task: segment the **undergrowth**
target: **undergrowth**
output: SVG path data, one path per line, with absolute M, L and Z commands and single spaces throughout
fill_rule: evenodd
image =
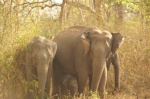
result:
M 116 31 L 121 33 L 124 35 L 125 39 L 124 43 L 118 51 L 120 56 L 121 66 L 121 75 L 120 79 L 121 83 L 121 87 L 120 92 L 113 92 L 114 84 L 114 78 L 113 67 L 112 65 L 110 71 L 108 71 L 108 76 L 106 93 L 105 95 L 106 99 L 146 99 L 150 98 L 150 64 L 150 58 L 149 60 L 150 54 L 150 39 L 149 41 L 150 35 L 150 30 L 149 28 L 145 26 L 141 27 L 140 23 L 129 23 L 127 22 L 123 24 L 125 25 L 115 27 L 110 25 L 108 26 L 102 27 L 98 27 L 104 29 L 105 29 L 109 31 Z M 39 22 L 25 26 L 23 26 L 16 32 L 1 34 L 0 37 L 1 41 L 0 42 L 0 74 L 1 72 L 0 79 L 0 98 L 3 99 L 23 99 L 27 96 L 25 94 L 26 92 L 26 82 L 24 72 L 25 74 L 24 70 L 25 62 L 24 64 L 25 53 L 26 47 L 29 41 L 35 36 L 44 36 L 48 38 L 48 39 L 52 39 L 57 33 L 72 25 L 66 25 L 62 26 L 57 22 L 50 20 L 46 19 L 48 20 L 43 20 Z M 79 22 L 78 25 L 91 25 L 91 23 L 90 23 Z M 79 99 L 88 98 L 90 99 L 87 94 L 86 95 L 79 98 Z M 98 99 L 99 98 L 93 95 L 94 99 Z

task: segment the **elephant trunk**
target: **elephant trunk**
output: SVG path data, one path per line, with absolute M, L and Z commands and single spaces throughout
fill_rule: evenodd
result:
M 37 71 L 38 75 L 39 87 L 38 89 L 39 93 L 38 92 L 39 96 L 38 94 L 39 98 L 39 99 L 43 99 L 44 97 L 44 93 L 46 82 L 47 75 L 49 66 L 50 65 L 46 64 L 44 65 L 38 66 Z
M 91 90 L 92 92 L 96 92 L 99 86 L 100 81 L 104 70 L 104 68 L 106 65 L 106 60 L 105 59 L 107 58 L 103 57 L 106 55 L 103 55 L 99 54 L 101 55 L 96 55 L 93 59 L 93 65 L 92 63 L 93 68 L 92 66 L 93 69 L 92 78 Z

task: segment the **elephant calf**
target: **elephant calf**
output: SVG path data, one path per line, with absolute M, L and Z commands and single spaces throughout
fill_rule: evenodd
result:
M 77 78 L 74 76 L 73 75 L 65 74 L 65 76 L 63 78 L 61 85 L 61 92 L 63 96 L 68 96 L 70 92 L 71 96 L 75 96 L 76 93 L 77 95 L 78 89 L 78 85 Z
M 26 72 L 28 85 L 27 98 L 28 99 L 35 99 L 38 95 L 38 99 L 44 99 L 44 93 L 46 93 L 48 95 L 50 91 L 50 82 L 52 69 L 52 65 L 53 59 L 55 55 L 57 48 L 57 47 L 56 43 L 49 40 L 44 37 L 40 36 L 38 37 L 34 37 L 27 46 L 26 59 Z M 35 81 L 38 81 L 38 87 L 37 85 L 38 91 L 34 90 L 36 89 L 35 85 Z

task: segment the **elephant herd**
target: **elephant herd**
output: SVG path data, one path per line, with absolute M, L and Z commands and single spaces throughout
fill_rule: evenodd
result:
M 119 80 L 119 58 L 116 50 L 120 47 L 123 42 L 124 38 L 120 33 L 111 33 L 107 31 L 101 30 L 95 27 L 81 26 L 73 26 L 59 33 L 54 37 L 53 42 L 41 36 L 33 38 L 30 42 L 27 47 L 26 56 L 26 73 L 28 85 L 27 89 L 27 99 L 34 99 L 38 97 L 38 99 L 47 99 L 47 95 L 52 92 L 52 96 L 56 99 L 64 99 L 64 96 L 71 95 L 72 97 L 77 96 L 77 97 L 84 92 L 86 86 L 88 81 L 89 88 L 88 88 L 90 92 L 95 92 L 99 94 L 101 99 L 104 99 L 104 93 L 106 85 L 107 75 L 107 71 L 111 63 L 114 65 L 115 73 L 115 89 L 119 89 L 120 85 Z M 34 80 L 38 82 L 38 86 L 33 85 Z M 36 87 L 38 91 L 35 91 Z M 52 84 L 50 83 L 52 79 Z M 52 87 L 49 86 L 52 85 Z

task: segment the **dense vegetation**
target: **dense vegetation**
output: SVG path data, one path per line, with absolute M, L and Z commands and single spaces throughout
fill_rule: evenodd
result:
M 150 34 L 150 0 L 63 0 L 63 3 L 61 4 L 54 2 L 56 0 L 0 0 L 0 74 L 0 99 L 23 99 L 25 96 L 26 89 L 26 84 L 24 72 L 24 61 L 25 53 L 27 42 L 35 36 L 41 35 L 51 39 L 58 33 L 62 30 L 71 26 L 76 25 L 82 25 L 95 26 L 110 31 L 123 33 L 125 40 L 123 44 L 119 50 L 120 59 L 121 63 L 121 91 L 116 93 L 112 93 L 114 85 L 114 75 L 112 66 L 108 73 L 108 77 L 106 95 L 107 99 L 149 99 L 150 97 Z

